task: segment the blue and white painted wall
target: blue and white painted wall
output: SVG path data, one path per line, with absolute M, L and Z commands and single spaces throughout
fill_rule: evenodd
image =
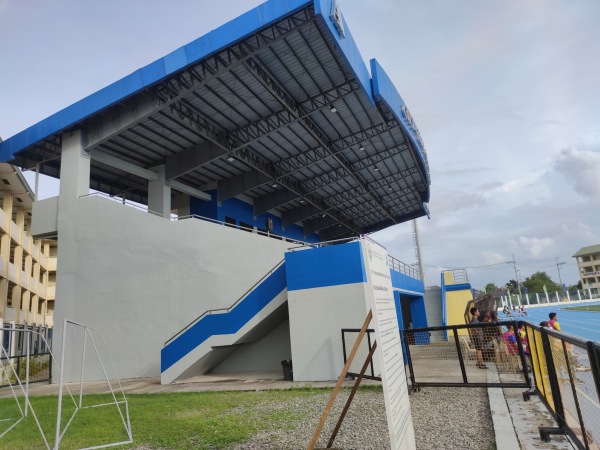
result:
M 344 364 L 341 332 L 342 328 L 360 328 L 364 322 L 368 309 L 366 298 L 368 294 L 367 278 L 360 242 L 351 242 L 346 244 L 319 248 L 293 251 L 286 254 L 286 270 L 288 285 L 288 299 L 291 347 L 295 380 L 309 381 L 337 379 Z M 399 322 L 399 328 L 403 328 L 401 308 L 401 302 L 407 303 L 412 317 L 413 327 L 427 326 L 423 297 L 424 287 L 422 282 L 394 271 L 390 271 Z

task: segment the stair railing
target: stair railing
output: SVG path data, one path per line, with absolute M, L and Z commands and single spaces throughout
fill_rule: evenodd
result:
M 204 317 L 208 315 L 229 313 L 233 309 L 245 298 L 259 285 L 267 278 L 272 274 L 284 263 L 284 259 L 282 259 L 270 270 L 230 306 L 226 308 L 211 309 L 206 311 L 191 322 L 183 328 L 173 336 L 165 342 L 164 347 L 165 347 L 171 342 L 184 333 L 191 327 L 198 322 Z

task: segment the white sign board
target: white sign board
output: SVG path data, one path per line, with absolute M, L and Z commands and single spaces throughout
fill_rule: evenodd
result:
M 390 440 L 392 450 L 407 450 L 416 448 L 413 424 L 408 395 L 408 391 L 402 350 L 389 267 L 387 265 L 387 252 L 385 248 L 364 237 L 361 242 L 367 277 L 367 288 L 366 297 L 367 307 L 373 311 L 373 322 L 377 344 L 377 352 L 380 364 Z

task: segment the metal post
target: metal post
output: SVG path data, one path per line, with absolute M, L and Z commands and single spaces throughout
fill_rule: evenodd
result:
M 57 412 L 56 435 L 55 439 L 54 450 L 58 450 L 60 441 L 60 425 L 61 421 L 62 401 L 63 386 L 64 376 L 64 363 L 65 357 L 66 339 L 66 335 L 67 319 L 64 319 L 63 328 L 63 336 L 61 354 L 61 359 L 59 381 L 58 405 Z
M 574 370 L 571 366 L 571 363 L 569 359 L 569 352 L 567 348 L 566 343 L 562 340 L 562 347 L 568 374 L 573 397 L 580 426 L 582 435 L 584 442 L 585 448 L 590 448 L 588 441 L 587 433 L 585 427 L 585 423 L 582 415 L 580 406 L 577 394 L 577 390 L 575 385 L 574 374 Z
M 457 329 L 455 328 L 454 327 L 453 331 L 455 343 L 457 349 L 458 357 L 459 358 L 461 371 L 463 378 L 464 383 L 466 384 L 468 383 L 466 371 L 463 358 L 462 351 L 460 345 Z
M 600 346 L 591 341 L 587 341 L 587 350 L 593 377 L 595 383 L 597 395 L 598 400 L 600 400 Z
M 515 338 L 516 336 L 517 345 L 522 367 L 522 370 L 529 390 L 532 388 L 531 379 L 528 374 L 528 368 L 527 361 L 525 355 L 525 351 L 523 346 L 521 337 L 519 331 L 518 324 L 517 320 L 512 322 Z
M 577 290 L 578 300 L 581 301 L 581 294 L 579 289 Z
M 30 349 L 30 339 L 31 333 L 29 332 L 28 331 L 26 339 L 27 343 L 26 358 L 26 375 L 25 398 L 25 416 L 29 415 L 28 414 L 29 396 L 28 398 L 29 381 Z
M 409 369 L 410 377 L 413 391 L 414 389 L 415 391 L 415 386 L 416 384 L 415 379 L 414 368 L 412 362 L 411 354 L 410 352 L 410 348 L 406 334 L 407 330 L 403 330 L 401 334 L 401 338 L 404 340 Z
M 539 305 L 540 304 L 539 293 L 536 293 L 537 304 Z
M 85 359 L 85 358 L 87 339 L 87 327 L 84 327 L 84 338 L 82 356 L 82 365 L 81 369 L 80 386 L 79 407 L 80 409 L 82 406 L 83 384 L 84 377 Z

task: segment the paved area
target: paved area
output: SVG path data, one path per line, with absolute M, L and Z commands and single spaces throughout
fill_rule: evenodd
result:
M 521 448 L 522 450 L 549 449 L 572 449 L 570 442 L 563 436 L 552 436 L 552 441 L 548 443 L 542 442 L 539 437 L 538 426 L 550 427 L 556 426 L 549 412 L 536 396 L 532 396 L 530 401 L 524 402 L 522 396 L 523 389 L 508 389 L 490 388 L 489 393 L 498 450 Z M 321 382 L 296 382 L 284 381 L 280 372 L 255 372 L 240 374 L 203 375 L 168 385 L 161 385 L 159 377 L 120 380 L 120 385 L 126 394 L 215 391 L 230 390 L 266 390 L 289 389 L 302 387 L 331 388 L 335 387 L 335 381 Z M 58 385 L 44 384 L 30 384 L 29 395 L 54 395 L 58 393 Z M 84 394 L 105 393 L 110 392 L 110 385 L 105 381 L 83 383 Z M 73 395 L 78 395 L 80 387 L 79 383 L 73 383 L 68 385 Z M 1 388 L 0 399 L 12 396 L 10 388 Z M 363 384 L 380 384 L 376 381 L 363 380 Z M 118 391 L 119 383 L 112 381 L 112 388 Z M 345 381 L 344 386 L 351 387 L 354 381 Z

